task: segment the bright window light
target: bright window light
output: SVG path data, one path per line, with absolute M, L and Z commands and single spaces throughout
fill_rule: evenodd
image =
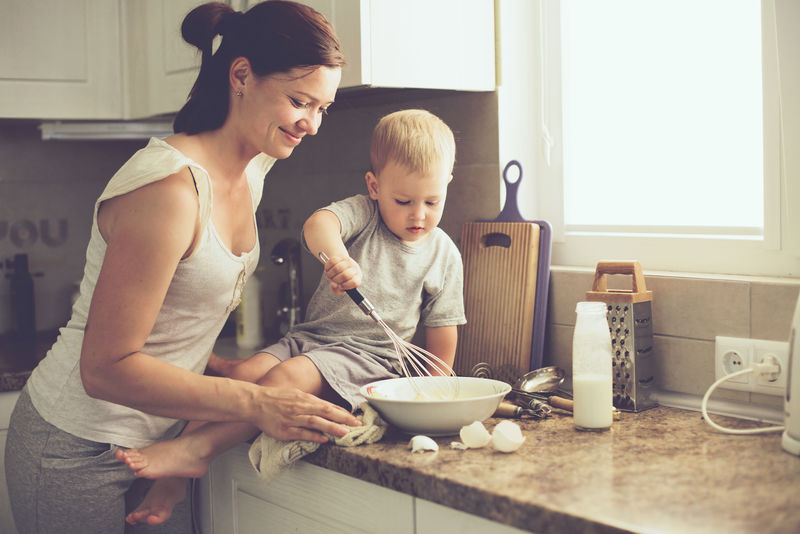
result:
M 563 127 L 564 221 L 567 231 L 594 229 L 623 232 L 711 233 L 762 236 L 764 225 L 761 6 L 759 0 L 563 0 L 561 6 L 561 36 Z

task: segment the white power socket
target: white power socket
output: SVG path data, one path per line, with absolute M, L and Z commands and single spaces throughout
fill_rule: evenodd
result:
M 756 371 L 744 374 L 722 382 L 718 387 L 723 388 L 780 396 L 784 395 L 786 387 L 786 378 L 788 366 L 789 343 L 776 341 L 744 338 L 737 338 L 717 336 L 715 344 L 715 375 L 717 380 L 732 373 L 746 369 L 761 362 L 768 362 L 777 364 L 779 368 L 778 373 L 771 376 L 761 376 Z

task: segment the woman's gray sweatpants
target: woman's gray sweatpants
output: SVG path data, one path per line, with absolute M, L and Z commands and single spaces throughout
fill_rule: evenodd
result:
M 34 407 L 27 392 L 24 388 L 12 414 L 6 443 L 5 466 L 10 498 L 16 526 L 20 534 L 91 534 L 112 534 L 147 532 L 187 534 L 191 532 L 191 501 L 189 496 L 175 508 L 170 519 L 158 528 L 145 525 L 129 526 L 123 518 L 140 503 L 153 481 L 135 478 L 126 465 L 114 457 L 116 446 L 84 440 L 60 430 L 43 420 Z

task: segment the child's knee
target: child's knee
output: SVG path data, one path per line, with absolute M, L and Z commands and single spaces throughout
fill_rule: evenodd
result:
M 278 363 L 277 358 L 266 353 L 257 353 L 239 364 L 234 368 L 230 374 L 230 378 L 254 383 L 259 381 L 268 371 Z

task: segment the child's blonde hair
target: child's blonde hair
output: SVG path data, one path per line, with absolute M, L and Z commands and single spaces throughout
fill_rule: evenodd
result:
M 391 113 L 380 119 L 373 132 L 370 151 L 372 173 L 379 174 L 389 161 L 393 161 L 413 172 L 428 174 L 436 170 L 443 162 L 449 166 L 448 172 L 452 173 L 455 157 L 455 142 L 452 130 L 439 118 L 426 110 L 410 109 Z

